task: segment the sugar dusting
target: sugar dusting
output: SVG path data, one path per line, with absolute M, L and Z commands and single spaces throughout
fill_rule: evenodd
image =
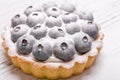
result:
M 44 62 L 36 62 L 39 63 L 44 63 L 44 65 L 48 65 L 56 67 L 63 66 L 64 64 L 64 67 L 68 68 L 72 68 L 70 67 L 74 66 L 75 62 L 84 63 L 87 61 L 89 55 L 90 56 L 94 56 L 98 54 L 98 52 L 97 48 L 100 48 L 102 46 L 102 42 L 99 37 L 102 37 L 100 36 L 99 35 L 98 39 L 97 39 L 93 41 L 92 42 L 92 46 L 91 50 L 84 55 L 81 55 L 77 54 L 77 51 L 76 54 L 72 57 L 74 58 L 70 61 L 66 62 L 64 62 L 57 58 L 53 55 L 47 60 Z M 20 56 L 30 61 L 34 61 L 35 63 L 35 58 L 34 60 L 32 53 L 31 54 L 27 56 L 21 55 L 18 54 L 15 44 L 11 41 L 10 28 L 7 28 L 10 26 L 6 26 L 6 31 L 4 31 L 5 40 L 7 44 L 6 44 L 9 48 L 9 55 L 12 56 Z M 52 39 L 48 38 L 47 41 L 52 42 L 54 42 Z M 99 33 L 100 34 L 101 34 L 100 30 Z

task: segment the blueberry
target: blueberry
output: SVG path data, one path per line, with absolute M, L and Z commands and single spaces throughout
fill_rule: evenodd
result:
M 30 13 L 35 12 L 41 12 L 42 11 L 40 7 L 38 6 L 29 6 L 25 9 L 24 14 L 27 16 L 29 16 Z
M 90 36 L 85 33 L 81 32 L 77 34 L 76 34 L 74 38 L 75 46 L 76 50 L 78 53 L 78 54 L 82 55 L 89 51 L 91 49 L 92 43 L 91 38 L 89 37 Z
M 29 29 L 30 28 L 26 25 L 22 24 L 19 25 L 15 26 L 11 32 L 11 40 L 14 42 L 16 42 L 18 38 L 25 34 L 25 32 L 26 34 Z
M 45 37 L 47 33 L 47 28 L 44 26 L 40 24 L 38 24 L 34 26 L 31 30 L 30 34 L 34 36 L 37 40 L 38 39 Z
M 25 24 L 27 19 L 27 16 L 23 14 L 17 14 L 12 18 L 11 23 L 13 28 L 14 27 L 20 24 Z
M 44 11 L 45 11 L 49 8 L 53 7 L 57 7 L 57 4 L 54 2 L 49 1 L 45 3 L 44 3 L 42 7 L 43 7 Z
M 74 42 L 70 39 L 66 39 L 63 37 L 60 38 L 59 37 L 55 43 L 54 42 L 53 52 L 55 56 L 56 57 L 64 61 L 70 61 L 73 57 L 75 53 Z
M 65 28 L 66 28 L 67 33 L 72 34 L 77 33 L 75 32 L 80 32 L 80 26 L 76 23 L 69 23 L 71 24 L 66 24 Z
M 51 47 L 50 43 L 43 41 L 45 42 L 41 41 L 43 42 L 37 42 L 33 45 L 33 49 L 32 52 L 34 56 L 35 59 L 39 61 L 44 61 L 48 59 L 52 54 L 52 45 Z
M 43 23 L 45 19 L 45 15 L 43 13 L 39 12 L 32 12 L 28 17 L 27 22 L 26 22 L 28 26 L 32 27 L 39 23 Z
M 65 32 L 60 28 L 58 27 L 54 27 L 49 31 L 49 35 L 50 37 L 55 39 L 59 37 L 64 37 L 65 36 Z
M 80 19 L 84 19 L 85 12 L 81 11 L 77 12 L 77 14 L 78 15 Z
M 76 22 L 77 20 L 77 15 L 76 15 L 72 13 L 68 14 L 70 13 L 65 13 L 67 14 L 62 15 L 62 19 L 64 23 Z
M 61 9 L 70 13 L 74 12 L 76 9 L 74 5 L 70 3 L 65 3 L 61 5 Z
M 61 15 L 61 10 L 59 8 L 55 7 L 50 7 L 52 8 L 48 8 L 46 11 L 46 13 L 48 16 L 59 17 L 57 16 Z
M 76 13 L 78 14 L 80 19 L 88 20 L 89 21 L 93 21 L 94 20 L 93 15 L 91 12 L 85 11 L 80 11 Z
M 93 14 L 87 11 L 85 14 L 84 18 L 89 21 L 93 21 Z
M 84 24 L 83 23 L 82 28 L 83 32 L 87 33 L 89 36 L 95 39 L 96 39 L 99 31 L 98 26 L 96 23 L 90 22 L 88 22 Z
M 50 17 L 48 17 L 46 21 L 45 25 L 50 28 L 56 26 L 61 27 L 62 26 L 62 22 L 60 18 Z
M 27 55 L 31 53 L 34 42 L 35 42 L 33 37 L 29 35 L 25 35 L 21 37 L 17 40 L 17 41 L 16 45 L 17 49 L 20 54 Z

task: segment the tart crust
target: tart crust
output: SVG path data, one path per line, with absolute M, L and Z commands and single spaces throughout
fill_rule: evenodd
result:
M 93 56 L 94 55 L 91 55 L 87 56 L 87 57 L 86 61 L 80 62 L 82 61 L 72 61 L 73 65 L 74 66 L 68 67 L 64 66 L 64 64 L 69 64 L 69 62 L 53 63 L 36 62 L 36 61 L 24 58 L 23 56 L 18 55 L 14 55 L 14 51 L 16 54 L 16 49 L 15 51 L 13 47 L 12 49 L 10 45 L 8 45 L 7 39 L 9 39 L 5 37 L 8 35 L 4 35 L 7 33 L 5 32 L 3 32 L 3 34 L 1 36 L 3 40 L 2 45 L 6 52 L 8 56 L 16 67 L 20 68 L 23 72 L 34 75 L 35 77 L 40 78 L 54 79 L 63 78 L 67 78 L 72 76 L 73 75 L 79 74 L 83 72 L 83 71 L 91 66 L 94 62 L 100 52 L 101 49 L 103 45 L 102 40 L 103 42 L 104 34 L 101 32 L 99 32 L 99 34 L 96 40 L 97 40 L 101 41 L 101 45 L 99 47 L 95 47 L 97 50 L 97 54 Z M 58 64 L 62 64 L 63 65 L 59 65 L 58 67 Z M 7 29 L 3 30 L 6 31 L 7 31 Z M 56 66 L 57 65 L 57 68 Z

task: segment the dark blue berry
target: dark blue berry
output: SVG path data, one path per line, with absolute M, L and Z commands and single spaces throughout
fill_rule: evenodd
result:
M 19 53 L 23 55 L 27 55 L 31 53 L 33 46 L 34 42 L 35 42 L 33 37 L 29 35 L 27 35 L 20 37 L 17 41 L 16 46 Z
M 48 59 L 52 54 L 52 47 L 49 43 L 44 41 L 45 42 L 36 42 L 33 47 L 32 53 L 33 53 L 35 59 L 39 61 L 44 61 Z
M 46 36 L 47 32 L 47 28 L 43 25 L 42 24 L 38 24 L 32 28 L 30 34 L 34 36 L 36 39 L 40 39 Z
M 20 24 L 26 24 L 27 16 L 23 14 L 17 14 L 12 18 L 11 23 L 13 28 L 14 27 Z
M 43 13 L 39 12 L 32 12 L 28 17 L 27 22 L 26 22 L 28 26 L 32 27 L 39 23 L 42 24 L 43 23 L 45 19 L 45 15 Z
M 16 26 L 15 26 L 11 32 L 11 38 L 13 42 L 16 42 L 18 39 L 20 37 L 26 33 L 28 33 L 26 32 L 30 29 L 29 28 L 27 25 L 21 24 Z
M 57 56 L 57 58 L 62 60 L 65 61 L 70 61 L 73 57 L 75 53 L 74 42 L 73 43 L 71 39 L 66 39 L 62 37 L 58 39 L 55 43 L 53 48 L 53 52 L 56 58 Z
M 49 32 L 49 35 L 50 37 L 55 39 L 59 37 L 64 37 L 65 35 L 65 33 L 62 29 L 58 27 L 56 27 L 52 28 Z
M 92 43 L 91 38 L 89 37 L 90 36 L 85 33 L 81 32 L 77 34 L 76 34 L 74 39 L 76 51 L 78 52 L 78 54 L 82 55 L 89 51 L 91 49 Z

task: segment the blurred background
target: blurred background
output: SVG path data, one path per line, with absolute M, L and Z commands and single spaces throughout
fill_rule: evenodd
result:
M 120 0 L 51 0 L 56 2 L 59 4 L 63 3 L 64 2 L 68 2 L 72 3 L 78 7 L 82 10 L 88 10 L 92 12 L 93 13 L 95 22 L 101 25 L 103 33 L 105 34 L 104 43 L 104 45 L 100 55 L 98 57 L 93 66 L 80 75 L 72 77 L 66 80 L 120 80 L 120 35 Z M 23 12 L 29 5 L 36 4 L 41 4 L 49 0 L 0 0 L 0 33 L 2 33 L 2 31 L 3 27 L 9 24 L 11 19 L 15 14 Z M 1 41 L 2 41 L 0 38 L 0 80 L 41 80 L 35 78 L 30 75 L 25 74 L 20 70 L 14 67 L 11 62 L 6 56 L 4 51 L 1 45 Z M 44 80 L 46 79 L 41 79 Z

